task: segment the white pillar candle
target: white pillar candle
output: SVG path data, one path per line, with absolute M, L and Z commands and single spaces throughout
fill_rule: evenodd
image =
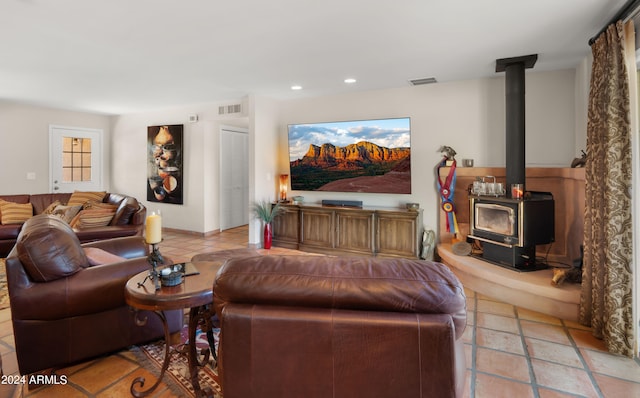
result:
M 153 244 L 160 243 L 162 239 L 162 229 L 161 216 L 154 212 L 146 218 L 146 222 L 145 231 L 146 243 Z

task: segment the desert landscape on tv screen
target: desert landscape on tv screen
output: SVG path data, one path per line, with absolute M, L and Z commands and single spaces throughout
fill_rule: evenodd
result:
M 289 146 L 291 185 L 292 190 L 407 194 L 411 193 L 410 118 L 383 119 L 289 125 Z

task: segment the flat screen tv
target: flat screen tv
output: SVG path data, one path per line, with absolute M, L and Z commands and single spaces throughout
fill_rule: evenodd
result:
M 288 126 L 288 133 L 291 185 L 291 190 L 407 194 L 411 194 L 410 127 L 410 117 L 301 124 L 292 124 Z

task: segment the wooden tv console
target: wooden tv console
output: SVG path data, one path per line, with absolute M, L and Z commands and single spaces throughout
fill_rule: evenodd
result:
M 332 254 L 352 254 L 391 257 L 419 258 L 422 239 L 422 209 L 410 210 L 395 208 L 362 208 L 326 206 L 310 204 L 282 204 L 284 211 L 276 217 L 273 223 L 273 245 L 304 251 Z

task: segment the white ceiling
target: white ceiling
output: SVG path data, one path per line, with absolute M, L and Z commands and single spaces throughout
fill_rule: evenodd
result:
M 624 0 L 258 0 L 3 0 L 0 4 L 0 100 L 14 101 L 109 114 L 132 113 L 188 104 L 225 101 L 253 94 L 283 99 L 345 92 L 408 86 L 408 78 L 435 77 L 440 82 L 495 76 L 495 59 L 539 53 L 536 71 L 573 68 L 590 52 L 588 41 L 624 6 Z M 347 85 L 342 81 L 348 77 L 356 78 L 358 83 Z M 290 86 L 300 84 L 303 90 L 291 91 Z

